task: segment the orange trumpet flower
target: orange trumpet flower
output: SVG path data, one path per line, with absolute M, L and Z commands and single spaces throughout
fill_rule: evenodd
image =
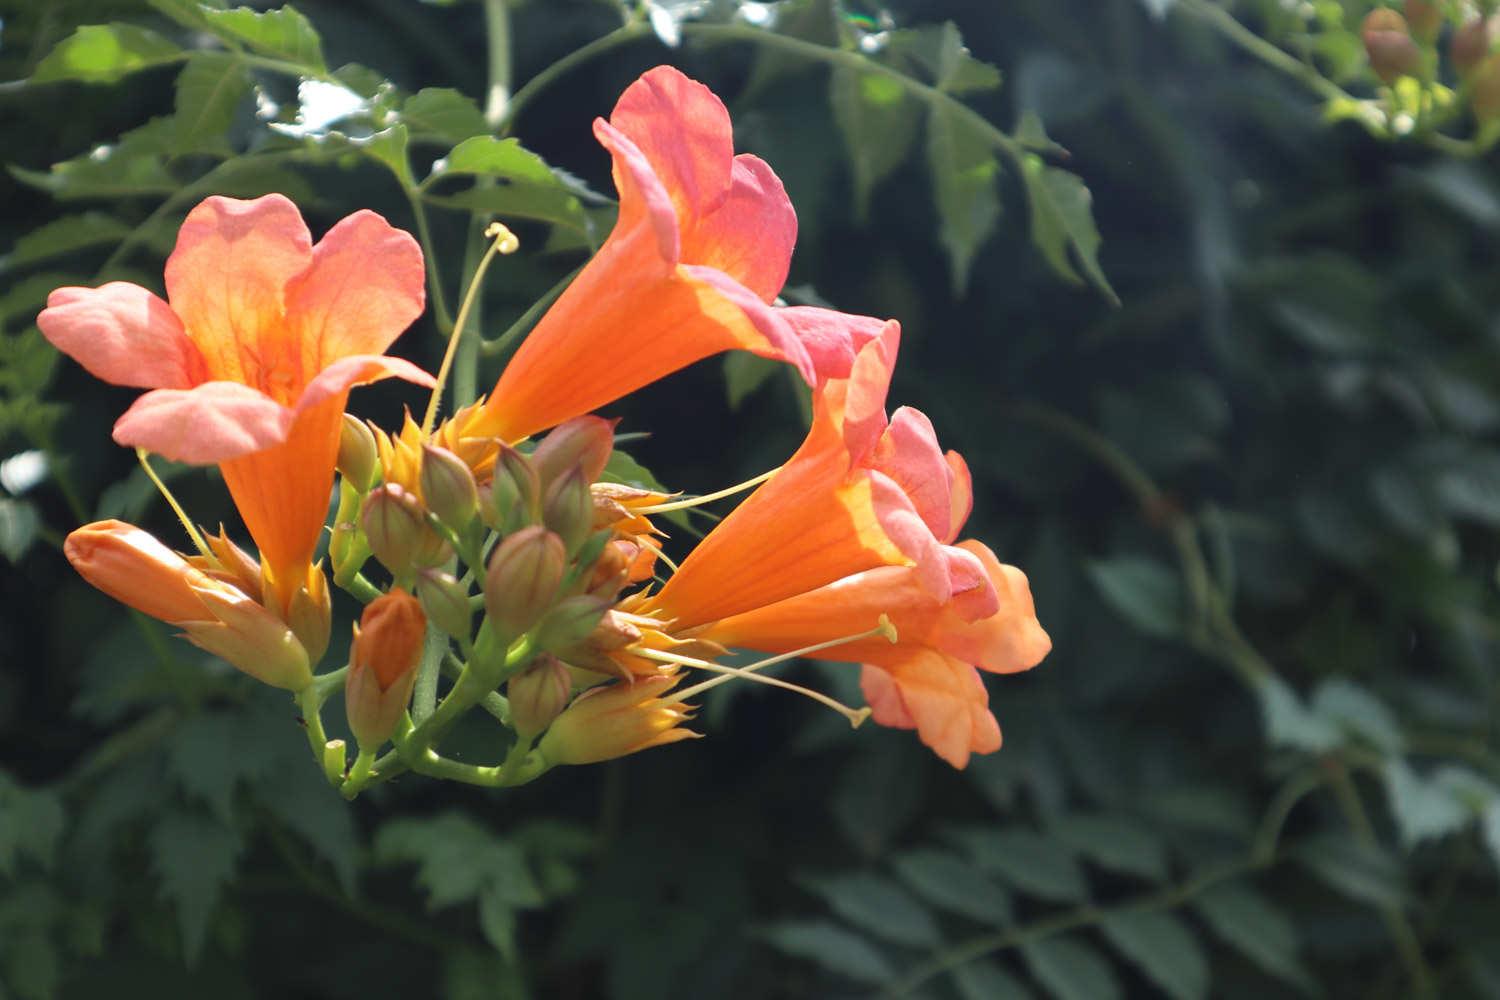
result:
M 621 206 L 617 223 L 602 247 L 532 331 L 502 375 L 480 414 L 462 430 L 466 436 L 514 441 L 594 409 L 707 356 L 730 349 L 742 349 L 796 365 L 811 385 L 832 374 L 845 375 L 856 345 L 879 332 L 880 321 L 813 308 L 772 308 L 785 281 L 797 228 L 794 210 L 773 170 L 757 156 L 733 153 L 732 125 L 722 102 L 707 88 L 667 65 L 648 71 L 624 92 L 608 119 L 594 122 L 595 137 L 610 153 Z
M 114 440 L 182 462 L 218 465 L 261 556 L 267 599 L 287 615 L 297 592 L 308 584 L 311 559 L 326 517 L 345 401 L 351 387 L 392 376 L 430 387 L 433 378 L 405 360 L 381 356 L 388 346 L 424 309 L 424 266 L 417 242 L 373 212 L 359 211 L 338 222 L 315 246 L 295 204 L 279 194 L 247 201 L 211 196 L 188 213 L 164 272 L 168 301 L 135 284 L 114 281 L 97 288 L 65 287 L 53 292 L 37 324 L 52 343 L 106 382 L 148 389 L 115 424 Z

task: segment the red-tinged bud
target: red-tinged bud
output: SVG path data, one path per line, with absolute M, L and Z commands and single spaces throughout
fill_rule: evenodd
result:
M 217 537 L 203 532 L 204 539 L 215 559 L 211 561 L 199 556 L 188 557 L 188 562 L 210 576 L 233 585 L 255 599 L 262 599 L 262 576 L 260 566 L 257 560 L 229 540 L 221 523 Z
M 488 564 L 485 586 L 485 606 L 491 626 L 508 641 L 529 631 L 539 623 L 556 602 L 567 563 L 567 554 L 559 537 L 541 526 L 530 526 L 507 536 L 497 547 Z
M 1389 86 L 1402 76 L 1414 75 L 1421 66 L 1421 50 L 1411 37 L 1404 17 L 1394 10 L 1383 8 L 1371 11 L 1362 25 L 1361 34 L 1372 69 L 1378 78 Z
M 623 756 L 653 747 L 699 736 L 678 726 L 690 718 L 689 706 L 662 696 L 680 680 L 676 674 L 611 684 L 585 692 L 555 719 L 538 746 L 540 755 L 551 765 L 594 763 Z
M 1477 121 L 1486 124 L 1500 119 L 1500 52 L 1486 57 L 1475 70 L 1473 74 L 1470 98 L 1472 113 Z
M 370 549 L 379 561 L 398 577 L 420 567 L 437 565 L 445 561 L 451 553 L 448 545 L 426 521 L 426 509 L 414 495 L 397 484 L 388 483 L 370 492 L 364 503 L 362 514 L 362 522 Z
M 571 676 L 565 665 L 554 657 L 545 655 L 536 658 L 527 668 L 511 678 L 506 684 L 512 724 L 519 738 L 528 742 L 541 734 L 566 707 L 571 699 L 572 691 Z
M 546 651 L 560 651 L 579 643 L 588 637 L 599 624 L 611 604 L 606 599 L 580 595 L 562 599 L 549 611 L 535 631 L 535 641 L 538 647 Z
M 628 582 L 629 566 L 638 548 L 633 543 L 620 539 L 613 539 L 606 544 L 602 552 L 590 570 L 586 585 L 586 592 L 596 596 L 613 597 Z
M 535 468 L 527 457 L 508 445 L 501 443 L 496 460 L 491 487 L 490 504 L 495 528 L 506 534 L 537 522 L 540 518 L 541 492 L 540 480 Z
M 1441 29 L 1444 19 L 1442 8 L 1435 0 L 1404 0 L 1404 14 L 1413 35 L 1429 45 L 1434 41 Z
M 620 674 L 623 668 L 610 654 L 642 640 L 642 632 L 626 615 L 614 610 L 608 610 L 602 617 L 592 631 L 580 641 L 570 646 L 558 649 L 556 653 L 571 665 L 601 673 Z
M 465 530 L 478 511 L 477 487 L 472 472 L 466 464 L 450 451 L 430 445 L 424 445 L 420 479 L 421 493 L 428 507 L 440 521 L 456 532 Z
M 468 639 L 472 633 L 472 611 L 469 603 L 469 588 L 453 575 L 434 569 L 426 569 L 418 575 L 417 594 L 429 620 L 448 635 Z
M 346 412 L 342 418 L 340 439 L 336 469 L 360 493 L 366 492 L 373 485 L 380 468 L 379 456 L 376 441 L 368 426 Z
M 372 751 L 389 738 L 409 703 L 424 643 L 426 620 L 420 603 L 405 591 L 394 589 L 367 604 L 354 633 L 345 691 L 348 722 L 362 750 Z
M 63 552 L 77 571 L 93 586 L 130 607 L 182 629 L 190 641 L 267 684 L 298 692 L 312 680 L 307 652 L 283 621 L 238 587 L 203 572 L 140 528 L 112 520 L 88 524 L 69 534 Z
M 593 501 L 582 467 L 574 466 L 570 471 L 554 479 L 547 489 L 543 504 L 543 522 L 561 538 L 569 555 L 576 553 L 590 535 L 593 524 Z
M 594 482 L 602 474 L 613 448 L 613 433 L 615 422 L 594 416 L 581 416 L 569 420 L 555 428 L 540 441 L 530 459 L 538 471 L 544 491 L 556 479 L 567 474 L 574 467 L 580 467 L 586 484 Z
M 287 623 L 305 649 L 311 663 L 316 664 L 321 660 L 328 647 L 331 630 L 331 598 L 326 577 L 320 563 L 309 568 L 306 583 L 293 594 L 288 610 Z
M 1492 23 L 1485 17 L 1477 16 L 1466 23 L 1454 32 L 1449 45 L 1449 58 L 1459 76 L 1466 76 L 1471 73 L 1483 62 L 1490 51 L 1493 39 Z

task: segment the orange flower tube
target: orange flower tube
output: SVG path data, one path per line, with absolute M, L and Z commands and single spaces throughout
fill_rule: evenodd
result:
M 623 92 L 608 120 L 595 120 L 594 135 L 609 152 L 621 205 L 617 223 L 602 247 L 532 331 L 502 375 L 480 413 L 462 429 L 465 436 L 517 440 L 608 403 L 702 358 L 730 349 L 742 349 L 796 365 L 810 384 L 847 371 L 855 346 L 879 332 L 880 321 L 813 308 L 772 308 L 786 278 L 797 229 L 795 213 L 775 172 L 756 156 L 734 153 L 731 121 L 721 101 L 706 87 L 667 65 L 649 71 Z
M 311 559 L 326 516 L 346 396 L 353 386 L 392 376 L 431 387 L 432 377 L 404 360 L 382 356 L 385 349 L 424 309 L 423 260 L 417 242 L 372 212 L 360 211 L 341 220 L 315 245 L 294 203 L 274 193 L 251 201 L 211 196 L 188 213 L 164 272 L 168 301 L 137 285 L 114 281 L 98 288 L 65 287 L 53 292 L 37 323 L 49 341 L 106 382 L 148 389 L 115 424 L 114 440 L 184 463 L 218 464 L 247 528 L 260 550 L 268 602 L 287 615 L 296 592 L 307 585 Z

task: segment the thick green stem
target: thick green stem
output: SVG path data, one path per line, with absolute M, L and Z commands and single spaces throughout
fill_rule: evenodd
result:
M 413 691 L 411 714 L 414 723 L 419 725 L 433 714 L 436 703 L 438 680 L 441 670 L 441 663 L 449 648 L 447 635 L 429 622 L 425 636 L 422 657 Z

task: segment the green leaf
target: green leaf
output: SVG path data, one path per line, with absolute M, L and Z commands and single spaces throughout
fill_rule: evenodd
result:
M 184 956 L 189 963 L 195 962 L 202 949 L 209 921 L 225 886 L 234 876 L 244 845 L 238 832 L 200 814 L 172 811 L 163 816 L 152 829 L 148 841 L 152 869 L 161 885 L 161 892 L 176 906 Z
M 1268 974 L 1309 989 L 1313 983 L 1297 957 L 1298 942 L 1294 925 L 1260 893 L 1244 882 L 1224 882 L 1205 891 L 1194 899 L 1193 905 L 1211 929 L 1224 943 L 1240 952 Z
M 1143 823 L 1123 815 L 1085 815 L 1080 814 L 1057 819 L 1050 827 L 1051 835 L 1080 854 L 1108 869 L 1154 881 L 1159 881 L 1167 877 L 1167 857 L 1165 847 L 1160 837 Z
M 148 5 L 180 25 L 196 29 L 206 29 L 210 26 L 206 15 L 211 11 L 223 9 L 226 0 L 147 0 Z
M 1500 795 L 1484 809 L 1480 819 L 1482 836 L 1483 840 L 1496 867 L 1500 870 Z
M 124 135 L 117 144 L 99 146 L 87 153 L 55 164 L 45 172 L 10 166 L 10 173 L 24 183 L 48 192 L 60 200 L 80 198 L 114 198 L 174 193 L 181 183 L 166 170 L 163 155 L 171 149 L 171 135 L 175 127 L 171 117 L 162 117 Z
M 1298 860 L 1329 887 L 1358 902 L 1379 906 L 1397 906 L 1405 900 L 1405 892 L 1401 883 L 1401 870 L 1389 854 L 1378 846 L 1365 844 L 1348 836 L 1334 833 L 1316 834 L 1302 843 L 1295 852 Z
M 1108 605 L 1142 633 L 1161 638 L 1170 638 L 1181 634 L 1184 623 L 1184 600 L 1180 579 L 1173 571 L 1158 561 L 1141 557 L 1122 556 L 1106 560 L 1091 561 L 1086 567 L 1088 575 Z
M 499 183 L 445 196 L 446 200 L 470 208 L 564 224 L 588 232 L 589 224 L 583 205 L 573 187 L 549 167 L 543 159 L 525 148 L 515 138 L 499 139 L 482 134 L 461 142 L 432 166 L 436 175 L 465 175 L 491 178 Z
M 415 182 L 407 155 L 409 133 L 406 125 L 399 123 L 364 138 L 351 138 L 346 141 L 391 170 L 404 188 L 415 188 Z
M 228 152 L 227 134 L 240 102 L 250 93 L 251 81 L 242 61 L 235 56 L 212 52 L 199 52 L 190 58 L 177 78 L 173 149 L 179 153 L 208 152 Z
M 765 929 L 763 935 L 771 945 L 784 953 L 809 960 L 823 968 L 850 979 L 871 984 L 887 984 L 895 977 L 895 971 L 885 957 L 864 938 L 825 920 L 782 921 Z
M 55 1000 L 61 978 L 61 964 L 56 947 L 47 934 L 39 929 L 21 931 L 3 945 L 4 976 L 0 983 L 0 991 L 10 987 L 21 1000 Z
M 1047 155 L 1062 156 L 1067 154 L 1067 150 L 1056 142 L 1048 135 L 1040 118 L 1033 112 L 1028 110 L 1022 114 L 1012 137 L 1019 143 L 1030 150 Z
M 254 736 L 244 732 L 236 715 L 228 712 L 204 712 L 185 719 L 175 730 L 167 751 L 168 768 L 185 792 L 207 804 L 217 820 L 226 825 L 231 825 L 233 797 L 239 781 L 260 768 L 258 755 L 246 753 L 243 741 Z
M 1013 918 L 1010 898 L 1006 891 L 971 864 L 948 852 L 935 849 L 923 849 L 898 855 L 891 861 L 897 875 L 923 899 L 935 906 L 992 926 L 1009 924 Z
M 913 63 L 924 71 L 938 89 L 951 94 L 961 94 L 994 89 L 1001 84 L 1001 74 L 996 67 L 975 58 L 964 44 L 959 28 L 951 20 L 940 24 L 889 32 L 884 51 L 900 61 Z
M 731 410 L 737 411 L 746 399 L 771 378 L 783 367 L 782 363 L 741 350 L 726 352 L 723 363 L 728 404 Z
M 0 497 L 0 555 L 13 565 L 18 564 L 36 540 L 41 524 L 41 519 L 33 503 L 27 500 L 5 497 Z
M 429 819 L 397 819 L 382 826 L 374 840 L 374 857 L 379 864 L 414 863 L 418 866 L 417 882 L 427 890 L 429 907 L 435 909 L 490 894 L 516 908 L 538 905 L 544 900 L 520 849 L 463 814 L 451 812 Z
M 1049 937 L 1022 946 L 1021 952 L 1032 975 L 1058 1000 L 1115 1000 L 1122 996 L 1121 988 L 1108 962 L 1092 947 L 1073 937 Z
M 87 212 L 82 214 L 62 216 L 47 223 L 17 239 L 11 252 L 0 259 L 0 271 L 11 270 L 101 244 L 114 243 L 129 233 L 131 228 L 114 217 L 98 212 Z
M 400 117 L 407 125 L 413 137 L 440 139 L 451 144 L 489 132 L 490 128 L 479 108 L 472 98 L 452 88 L 424 88 L 406 100 L 400 109 Z
M 272 784 L 258 783 L 255 790 L 258 803 L 299 836 L 313 852 L 329 864 L 345 893 L 352 896 L 356 886 L 357 864 L 360 856 L 359 839 L 352 812 L 339 794 L 328 783 L 303 750 L 294 757 L 288 754 L 278 768 Z M 281 745 L 302 750 L 288 740 Z
M 853 175 L 855 212 L 860 220 L 867 220 L 872 193 L 879 184 L 906 159 L 918 130 L 919 104 L 899 82 L 884 74 L 840 68 L 833 73 L 830 95 L 834 118 L 843 138 Z
M 45 868 L 51 867 L 57 843 L 65 825 L 65 815 L 61 800 L 54 792 L 44 789 L 30 789 L 17 784 L 5 772 L 0 772 L 0 873 L 8 878 L 14 876 L 18 859 L 28 859 Z
M 318 75 L 326 73 L 319 35 L 309 20 L 288 3 L 283 7 L 261 12 L 248 7 L 239 7 L 228 10 L 204 10 L 203 15 L 207 27 L 226 41 L 243 44 L 261 55 L 287 62 Z
M 940 241 L 948 255 L 955 294 L 962 294 L 967 285 L 974 258 L 979 248 L 996 228 L 1002 210 L 997 188 L 1001 167 L 986 137 L 956 109 L 943 102 L 933 102 L 927 119 L 927 158 L 940 225 Z
M 930 913 L 920 902 L 891 880 L 875 874 L 859 873 L 803 880 L 804 886 L 824 899 L 833 912 L 859 929 L 899 944 L 928 948 L 936 946 L 942 938 Z
M 84 25 L 58 44 L 40 61 L 30 79 L 32 83 L 72 80 L 102 84 L 113 83 L 131 73 L 183 59 L 183 51 L 178 45 L 150 30 L 133 25 L 115 23 L 106 25 Z
M 1102 932 L 1120 952 L 1140 967 L 1143 972 L 1173 1000 L 1192 1000 L 1209 996 L 1210 970 L 1208 960 L 1197 938 L 1183 922 L 1165 911 L 1137 911 L 1111 914 L 1101 924 Z
M 1065 902 L 1080 902 L 1088 896 L 1088 886 L 1081 869 L 1064 845 L 1033 832 L 1021 830 L 988 830 L 972 828 L 952 831 L 949 836 L 967 851 L 979 867 L 1000 877 L 1021 891 L 1049 900 Z
M 1092 196 L 1082 180 L 1069 172 L 1049 166 L 1036 154 L 1027 154 L 1024 160 L 1023 177 L 1031 208 L 1031 238 L 1057 274 L 1069 281 L 1080 284 L 1084 282 L 1070 258 L 1070 249 L 1088 278 L 1113 305 L 1119 305 L 1119 300 L 1103 272 L 1098 260 L 1098 252 L 1102 241 L 1092 216 Z
M 1404 847 L 1409 851 L 1424 841 L 1444 837 L 1458 832 L 1468 825 L 1472 812 L 1451 785 L 1418 776 L 1404 759 L 1397 757 L 1386 761 L 1383 773 L 1390 808 Z
M 1031 1000 L 1033 994 L 1021 982 L 995 962 L 988 960 L 979 960 L 966 963 L 955 968 L 951 974 L 957 992 L 962 1000 Z
M 1488 451 L 1475 451 L 1466 455 L 1461 463 L 1443 469 L 1436 477 L 1437 492 L 1451 513 L 1476 520 L 1493 527 L 1500 524 L 1500 454 Z
M 1256 680 L 1256 691 L 1259 697 L 1268 741 L 1274 746 L 1292 747 L 1312 754 L 1321 754 L 1343 743 L 1339 728 L 1325 716 L 1309 710 L 1295 690 L 1274 674 L 1266 674 Z

